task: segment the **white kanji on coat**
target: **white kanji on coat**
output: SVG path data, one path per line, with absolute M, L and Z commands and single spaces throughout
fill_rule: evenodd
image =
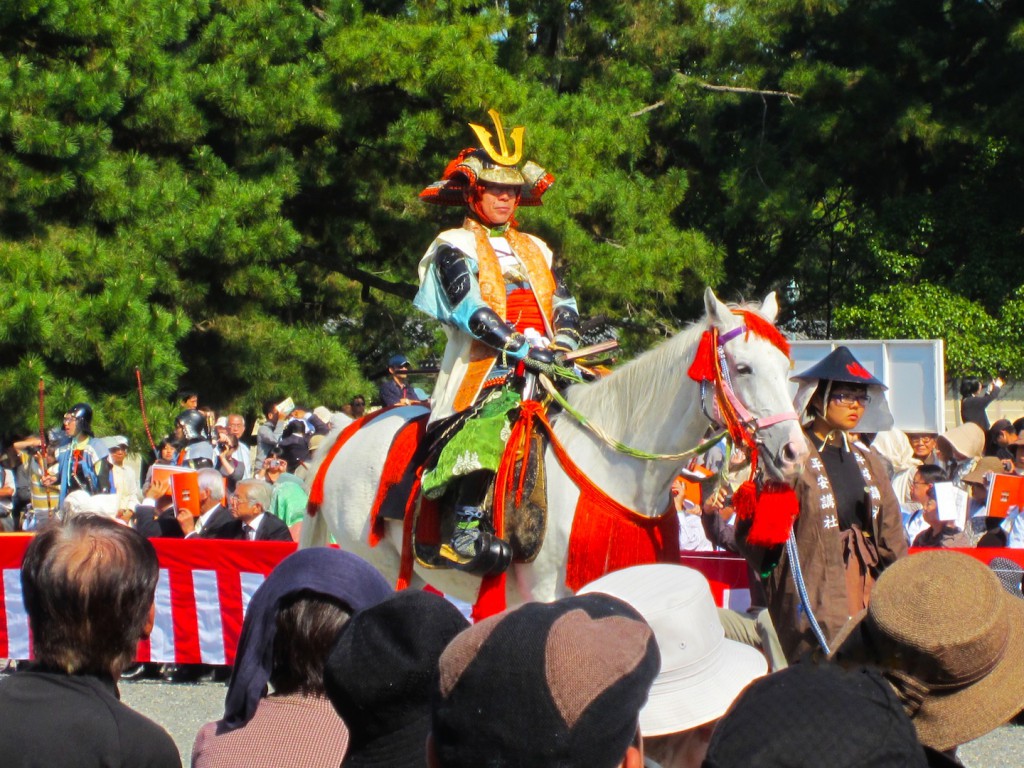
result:
M 830 493 L 822 495 L 820 501 L 820 505 L 822 509 L 835 509 L 836 505 L 834 495 Z
M 823 522 L 823 527 L 827 530 L 833 528 L 838 528 L 839 525 L 838 521 L 837 516 L 833 515 L 829 515 L 824 517 Z

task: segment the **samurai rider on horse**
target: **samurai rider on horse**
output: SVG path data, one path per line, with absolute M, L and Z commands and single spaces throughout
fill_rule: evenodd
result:
M 466 216 L 460 227 L 441 232 L 430 245 L 419 265 L 420 286 L 414 306 L 441 321 L 448 336 L 427 428 L 427 441 L 437 462 L 423 476 L 423 493 L 436 499 L 450 490 L 456 494 L 454 527 L 449 546 L 440 551 L 455 567 L 474 573 L 501 571 L 511 562 L 511 546 L 494 535 L 484 501 L 503 449 L 508 415 L 521 401 L 514 379 L 524 371 L 553 373 L 566 363 L 563 355 L 576 349 L 580 340 L 577 304 L 552 266 L 552 251 L 540 238 L 520 232 L 514 215 L 518 206 L 537 206 L 555 179 L 531 160 L 518 167 L 522 155 L 524 127 L 512 129 L 510 152 L 498 112 L 490 110 L 499 146 L 485 127 L 470 124 L 481 146 L 462 150 L 446 168 L 441 179 L 424 189 L 419 196 L 432 205 L 465 207 Z

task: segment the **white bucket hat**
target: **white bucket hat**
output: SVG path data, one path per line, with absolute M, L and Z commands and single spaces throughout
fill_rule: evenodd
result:
M 767 674 L 767 661 L 754 647 L 726 639 L 707 580 L 700 572 L 680 565 L 652 564 L 631 567 L 605 575 L 582 588 L 578 594 L 599 592 L 618 598 L 632 605 L 645 619 L 653 631 L 661 654 L 661 668 L 639 717 L 642 736 L 652 737 L 685 731 L 716 720 L 722 716 L 742 690 L 752 681 Z

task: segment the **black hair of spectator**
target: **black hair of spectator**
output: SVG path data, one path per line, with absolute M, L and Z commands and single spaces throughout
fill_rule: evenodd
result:
M 276 618 L 277 629 L 273 645 L 273 663 L 269 681 L 277 694 L 300 693 L 306 695 L 324 694 L 324 669 L 335 640 L 349 618 L 350 612 L 340 601 L 311 591 L 304 591 L 291 596 L 282 603 Z
M 917 475 L 925 482 L 933 484 L 928 490 L 928 497 L 934 501 L 936 498 L 934 483 L 948 481 L 948 476 L 943 468 L 937 465 L 925 464 L 917 468 Z
M 177 395 L 179 403 L 183 403 L 188 400 L 194 397 L 198 398 L 198 392 L 191 390 L 185 389 L 179 391 Z
M 1012 423 L 1006 419 L 1000 419 L 992 423 L 986 434 L 986 439 L 984 455 L 989 456 L 996 456 L 1002 448 L 997 442 L 1000 436 L 1006 432 L 1015 432 Z
M 304 422 L 297 420 L 289 423 L 281 434 L 281 437 L 287 437 L 290 435 L 298 435 L 305 438 L 306 432 L 306 426 Z
M 263 414 L 265 415 L 269 414 L 274 411 L 278 404 L 279 400 L 268 400 L 263 402 Z
M 943 468 L 937 465 L 926 464 L 917 467 L 917 474 L 926 482 L 930 483 L 945 482 L 949 480 L 948 476 Z
M 966 398 L 977 394 L 981 388 L 981 381 L 975 378 L 964 378 L 961 383 L 960 388 L 960 393 L 962 398 Z
M 134 530 L 102 516 L 86 514 L 73 517 L 64 525 L 53 524 L 44 528 L 29 544 L 21 568 L 23 599 L 29 618 L 35 658 L 43 665 L 71 674 L 89 673 L 116 677 L 133 659 L 152 607 L 159 573 L 156 551 L 150 541 Z
M 1007 419 L 998 419 L 990 426 L 989 434 L 994 437 L 997 436 L 1003 432 L 1010 431 L 1014 431 L 1013 424 Z

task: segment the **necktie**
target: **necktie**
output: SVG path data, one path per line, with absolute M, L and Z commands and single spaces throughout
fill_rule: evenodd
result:
M 255 537 L 255 529 L 248 524 L 243 524 L 243 531 L 245 532 L 247 540 L 253 541 Z

